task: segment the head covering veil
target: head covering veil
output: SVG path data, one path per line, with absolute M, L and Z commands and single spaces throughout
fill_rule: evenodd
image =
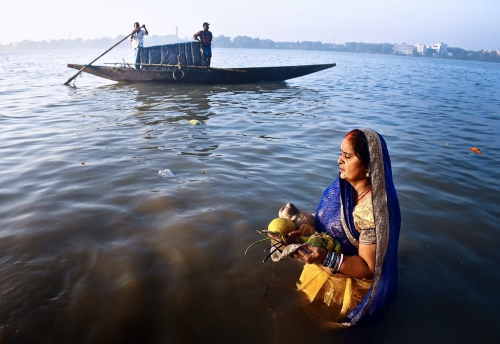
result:
M 370 318 L 376 315 L 380 315 L 394 296 L 397 288 L 398 277 L 397 254 L 401 221 L 399 204 L 392 177 L 391 163 L 386 144 L 382 136 L 374 131 L 367 129 L 360 129 L 364 134 L 368 144 L 370 163 L 370 178 L 372 189 L 372 198 L 376 237 L 376 254 L 375 267 L 372 286 L 360 304 L 341 321 L 341 325 L 348 326 L 356 324 L 362 319 Z M 331 235 L 341 244 L 344 255 L 358 255 L 359 233 L 355 228 L 352 214 L 355 203 L 353 187 L 343 179 L 337 178 L 325 191 L 320 201 L 316 215 L 316 226 L 318 231 L 326 232 Z

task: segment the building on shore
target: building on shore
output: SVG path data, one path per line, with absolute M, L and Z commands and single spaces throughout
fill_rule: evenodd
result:
M 448 45 L 440 42 L 439 42 L 427 47 L 427 49 L 432 49 L 437 52 L 437 56 L 448 56 L 447 46 Z
M 427 48 L 425 44 L 415 44 L 415 48 L 418 55 L 425 56 L 426 54 Z
M 411 45 L 409 45 L 403 42 L 404 43 L 398 44 L 394 44 L 393 48 L 393 52 L 396 54 L 409 55 L 414 55 L 414 52 L 416 52 L 416 47 Z

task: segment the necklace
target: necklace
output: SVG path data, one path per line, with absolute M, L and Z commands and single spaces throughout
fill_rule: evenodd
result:
M 357 202 L 359 203 L 360 200 L 370 191 L 371 191 L 371 186 L 368 187 L 368 188 L 364 190 L 361 194 L 358 195 Z

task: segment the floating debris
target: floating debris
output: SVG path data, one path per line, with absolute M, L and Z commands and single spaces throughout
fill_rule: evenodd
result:
M 165 169 L 163 170 L 159 170 L 158 174 L 162 176 L 163 177 L 175 177 L 175 173 L 174 175 L 169 169 Z
M 85 162 L 82 162 L 79 164 L 84 165 L 85 165 Z
M 478 154 L 482 154 L 481 150 L 480 149 L 476 147 L 474 147 L 470 148 L 471 151 Z
M 188 124 L 195 125 L 201 125 L 206 123 L 208 121 L 206 120 L 202 120 L 202 121 L 194 119 L 192 120 L 187 121 L 190 123 Z

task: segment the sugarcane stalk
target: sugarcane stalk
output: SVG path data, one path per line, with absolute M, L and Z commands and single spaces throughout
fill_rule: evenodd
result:
M 257 241 L 253 243 L 246 249 L 245 254 L 246 255 L 249 249 L 255 245 L 261 242 L 268 240 L 270 240 L 270 238 L 268 237 Z

